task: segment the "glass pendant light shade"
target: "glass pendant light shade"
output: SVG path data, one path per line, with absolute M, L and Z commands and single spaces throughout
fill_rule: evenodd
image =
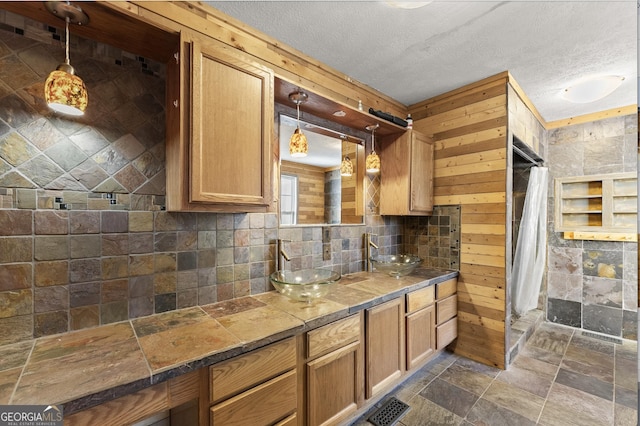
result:
M 348 156 L 345 156 L 341 164 L 340 170 L 341 176 L 349 177 L 352 176 L 353 172 L 353 164 L 351 160 L 350 160 Z
M 289 146 L 289 152 L 292 157 L 303 157 L 307 155 L 308 151 L 308 142 L 306 137 L 298 127 L 296 129 L 290 139 Z
M 300 91 L 289 94 L 289 99 L 296 104 L 297 110 L 297 127 L 290 139 L 289 146 L 289 152 L 292 157 L 305 157 L 308 152 L 308 142 L 306 137 L 300 129 L 300 104 L 304 103 L 307 99 L 308 95 L 301 91 Z
M 366 171 L 369 173 L 378 173 L 380 170 L 380 159 L 376 152 L 374 151 L 366 157 Z
M 83 115 L 88 103 L 88 93 L 84 82 L 77 76 L 73 74 L 73 68 L 66 64 L 62 64 L 55 70 L 51 72 L 45 82 L 44 91 L 46 103 L 49 107 L 55 111 L 71 115 L 79 116 Z M 67 65 L 71 72 L 66 71 L 64 65 Z
M 376 173 L 380 172 L 380 167 L 381 163 L 378 155 L 375 151 L 375 131 L 380 125 L 376 123 L 377 124 L 367 126 L 365 129 L 371 131 L 372 135 L 372 151 L 367 157 L 365 161 L 365 165 L 367 173 Z
M 74 68 L 70 65 L 69 56 L 69 22 L 80 25 L 86 25 L 89 21 L 88 16 L 84 13 L 80 7 L 74 5 L 69 2 L 57 1 L 47 1 L 45 6 L 49 12 L 65 20 L 65 61 L 49 74 L 44 86 L 44 95 L 47 105 L 54 111 L 70 115 L 79 116 L 83 115 L 88 103 L 88 93 L 85 85 L 82 79 L 75 75 Z

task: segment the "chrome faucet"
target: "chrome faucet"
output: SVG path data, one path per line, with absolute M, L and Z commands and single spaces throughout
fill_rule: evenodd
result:
M 284 242 L 289 241 L 291 240 L 277 239 L 277 245 L 276 249 L 277 263 L 276 271 L 284 270 L 284 262 L 286 261 L 290 261 L 290 257 L 289 256 L 286 252 L 284 248 Z
M 371 247 L 378 249 L 378 245 L 373 242 L 371 237 L 375 235 L 376 234 L 369 233 L 365 233 L 365 242 L 364 246 L 365 250 L 365 266 L 366 266 L 365 270 L 371 272 L 373 269 L 372 263 L 370 259 L 371 255 Z

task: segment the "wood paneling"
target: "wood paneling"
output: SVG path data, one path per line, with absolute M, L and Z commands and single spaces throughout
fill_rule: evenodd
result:
M 414 118 L 414 129 L 433 137 L 435 150 L 434 185 L 434 205 L 461 205 L 461 224 L 460 275 L 458 279 L 457 309 L 458 313 L 457 323 L 458 337 L 452 346 L 456 353 L 501 368 L 505 368 L 506 268 L 507 214 L 508 130 L 507 95 L 508 73 L 503 73 L 409 107 L 409 111 Z M 439 345 L 446 336 L 444 328 L 437 337 Z M 455 327 L 452 322 L 449 326 L 449 331 Z
M 281 166 L 281 174 L 294 175 L 298 177 L 298 224 L 312 224 L 325 223 L 325 211 L 324 207 L 325 203 L 325 173 L 324 169 L 319 167 L 297 163 L 282 161 Z

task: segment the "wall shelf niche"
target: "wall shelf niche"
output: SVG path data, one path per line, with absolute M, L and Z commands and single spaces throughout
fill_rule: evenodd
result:
M 564 239 L 574 239 L 616 241 L 637 241 L 637 178 L 635 173 L 625 173 L 558 178 L 555 181 L 555 232 L 564 232 Z

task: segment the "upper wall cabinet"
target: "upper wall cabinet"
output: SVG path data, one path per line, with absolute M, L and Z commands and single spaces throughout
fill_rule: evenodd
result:
M 383 138 L 380 145 L 381 170 L 380 215 L 427 215 L 433 212 L 433 183 L 434 147 L 432 139 L 425 135 L 415 131 L 407 131 L 398 138 Z
M 273 153 L 272 148 L 273 129 L 274 81 L 273 72 L 240 52 L 232 51 L 216 41 L 183 34 L 179 61 L 168 67 L 168 102 L 173 114 L 167 114 L 167 210 L 234 212 L 268 212 L 272 202 Z

